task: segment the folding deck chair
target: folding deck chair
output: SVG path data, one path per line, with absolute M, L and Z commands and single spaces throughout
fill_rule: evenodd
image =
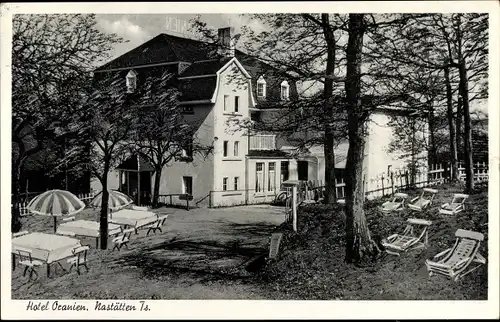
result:
M 419 219 L 411 218 L 407 220 L 408 224 L 402 234 L 394 234 L 390 236 L 386 239 L 382 241 L 382 245 L 386 248 L 386 252 L 389 254 L 400 256 L 400 253 L 406 252 L 410 250 L 413 250 L 427 247 L 428 243 L 428 227 L 433 223 L 430 221 Z M 417 235 L 415 232 L 416 229 L 421 229 L 421 233 Z
M 408 205 L 409 208 L 416 211 L 421 211 L 425 209 L 432 204 L 432 202 L 435 196 L 438 192 L 438 190 L 429 188 L 423 188 L 422 194 L 419 196 L 412 199 Z
M 408 197 L 408 195 L 404 193 L 395 193 L 391 201 L 384 202 L 381 207 L 382 212 L 398 211 L 402 210 L 404 207 L 404 203 L 405 201 Z
M 480 267 L 486 263 L 486 260 L 478 251 L 480 244 L 484 239 L 484 235 L 477 232 L 460 229 L 455 232 L 456 241 L 454 246 L 434 256 L 432 260 L 426 260 L 426 265 L 430 278 L 434 273 L 443 275 L 455 281 Z M 472 264 L 473 266 L 468 270 L 467 270 Z
M 440 211 L 438 212 L 442 214 L 453 215 L 458 213 L 465 209 L 465 202 L 469 196 L 470 195 L 464 194 L 454 194 L 451 203 L 446 203 L 442 205 Z

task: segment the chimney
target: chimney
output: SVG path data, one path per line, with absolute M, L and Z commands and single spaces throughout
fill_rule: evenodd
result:
M 234 57 L 235 53 L 235 39 L 233 38 L 234 34 L 234 28 L 232 27 L 228 27 L 224 28 L 219 28 L 218 31 L 218 39 L 219 43 L 218 54 L 224 57 Z

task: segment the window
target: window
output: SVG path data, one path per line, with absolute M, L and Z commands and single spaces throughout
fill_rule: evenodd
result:
M 281 167 L 280 170 L 281 170 L 280 183 L 284 183 L 283 182 L 288 180 L 289 178 L 289 161 L 282 161 L 280 167 Z
M 229 103 L 229 95 L 224 95 L 224 104 L 223 109 L 225 113 L 227 111 L 229 106 L 228 107 Z
M 224 177 L 223 180 L 223 182 L 222 187 L 223 191 L 227 191 L 228 181 L 228 177 Z
M 268 166 L 268 191 L 274 191 L 275 189 L 275 162 L 270 162 Z
M 239 96 L 235 96 L 234 108 L 234 112 L 237 113 L 239 112 Z
M 255 188 L 256 192 L 262 192 L 263 190 L 263 167 L 264 163 L 256 163 L 256 184 Z
M 289 86 L 287 81 L 286 80 L 281 83 L 281 100 L 288 100 L 289 98 Z
M 235 191 L 238 190 L 239 177 L 235 177 L 234 180 L 234 189 Z
M 194 114 L 194 111 L 193 106 L 183 106 L 181 110 L 181 113 L 186 114 Z
M 135 91 L 137 84 L 137 74 L 135 71 L 131 70 L 130 70 L 126 76 L 126 81 L 127 93 L 132 93 Z
M 228 141 L 224 141 L 223 144 L 223 156 L 226 157 L 228 156 Z
M 192 190 L 193 185 L 192 184 L 192 177 L 188 176 L 184 176 L 183 179 L 183 189 L 182 189 L 184 194 L 187 194 L 192 195 L 193 191 Z
M 188 140 L 185 141 L 187 142 L 183 142 L 184 147 L 182 150 L 182 158 L 188 159 L 192 159 L 193 157 L 193 140 L 192 138 Z
M 239 152 L 239 141 L 235 141 L 234 144 L 234 156 L 238 156 Z
M 257 82 L 257 96 L 260 97 L 265 97 L 266 95 L 266 82 L 263 77 L 264 76 L 260 76 L 260 77 Z

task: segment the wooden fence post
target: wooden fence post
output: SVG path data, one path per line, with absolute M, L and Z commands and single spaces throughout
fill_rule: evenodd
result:
M 382 198 L 385 194 L 384 187 L 384 181 L 385 179 L 384 176 L 383 172 L 381 176 L 382 190 Z
M 394 181 L 393 174 L 394 174 L 391 170 L 390 174 L 391 186 L 392 194 L 394 194 Z
M 409 175 L 408 170 L 405 170 L 405 177 L 406 185 L 406 189 L 409 190 Z
M 294 185 L 292 188 L 292 211 L 293 225 L 293 229 L 296 233 L 297 231 L 297 186 Z

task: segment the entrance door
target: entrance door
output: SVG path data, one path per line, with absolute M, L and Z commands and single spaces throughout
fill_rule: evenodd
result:
M 308 162 L 306 161 L 298 161 L 297 165 L 298 167 L 298 180 L 302 180 L 307 181 L 308 179 Z
M 140 173 L 140 201 L 138 190 L 139 187 L 138 182 L 138 172 L 134 171 L 124 171 L 123 175 L 124 178 L 121 190 L 126 194 L 133 198 L 135 205 L 149 205 L 151 202 L 151 178 L 152 172 L 147 172 L 145 171 Z

